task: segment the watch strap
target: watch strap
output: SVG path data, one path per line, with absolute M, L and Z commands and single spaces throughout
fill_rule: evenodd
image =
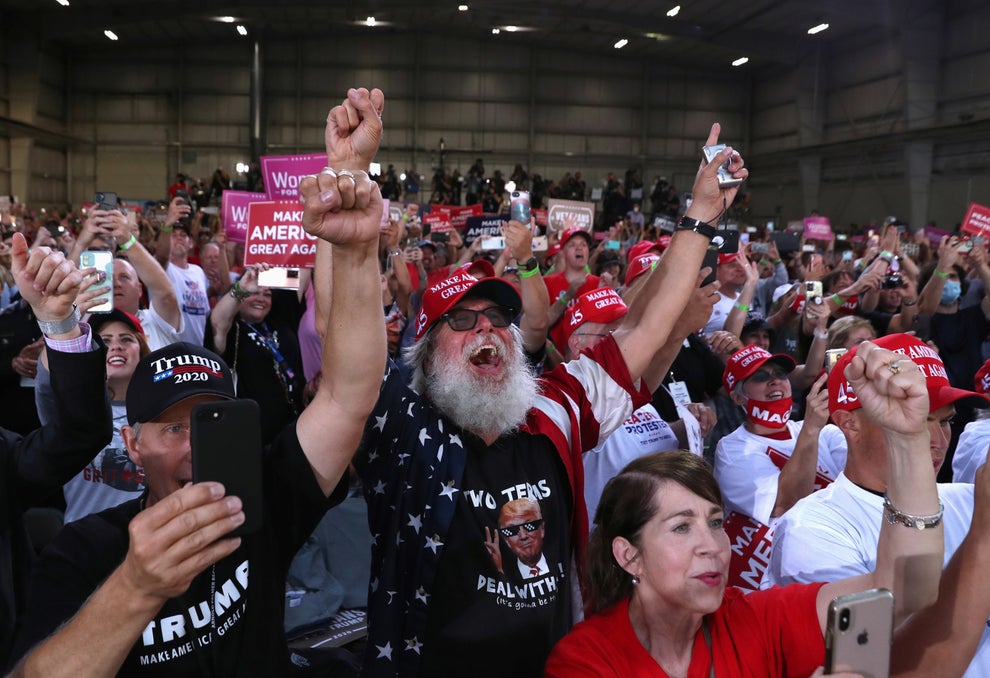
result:
M 531 258 L 524 262 L 517 264 L 520 271 L 530 272 L 538 268 L 539 263 L 536 257 L 532 256 Z
M 682 216 L 677 223 L 675 231 L 692 231 L 706 237 L 710 240 L 715 237 L 717 231 L 715 227 L 706 222 L 684 216 Z
M 76 327 L 80 321 L 80 315 L 76 304 L 73 304 L 71 314 L 64 319 L 57 321 L 46 321 L 38 319 L 37 323 L 41 332 L 47 336 L 53 336 L 67 333 Z

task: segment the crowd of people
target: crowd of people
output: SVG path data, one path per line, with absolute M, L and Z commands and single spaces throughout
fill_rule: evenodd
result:
M 978 676 L 990 670 L 988 563 L 989 479 L 983 467 L 990 441 L 990 365 L 983 345 L 990 331 L 990 263 L 982 240 L 959 234 L 932 242 L 892 221 L 848 243 L 779 237 L 761 225 L 720 232 L 730 205 L 744 215 L 739 186 L 722 187 L 717 169 L 746 180 L 745 160 L 730 146 L 698 169 L 688 206 L 662 177 L 649 188 L 635 171 L 607 178 L 602 204 L 604 229 L 585 229 L 572 218 L 546 227 L 507 218 L 497 248 L 462 231 L 430 232 L 414 190 L 389 167 L 380 178 L 367 174 L 387 126 L 383 92 L 353 88 L 327 118 L 327 167 L 298 184 L 305 231 L 318 239 L 314 264 L 291 290 L 263 285 L 267 264 L 244 265 L 242 247 L 227 241 L 221 219 L 199 209 L 178 177 L 162 210 L 136 218 L 119 209 L 92 209 L 45 220 L 19 206 L 4 215 L 0 263 L 6 380 L 0 446 L 6 507 L 0 541 L 0 667 L 15 676 L 145 675 L 584 676 L 822 676 L 831 604 L 839 596 L 880 588 L 894 593 L 894 635 L 876 646 L 896 676 Z M 318 668 L 288 649 L 283 619 L 314 559 L 294 560 L 356 485 L 367 527 L 358 526 L 369 628 L 359 657 Z M 190 424 L 197 407 L 237 399 L 258 402 L 263 484 L 256 511 L 218 482 L 193 482 Z M 486 214 L 508 211 L 503 173 L 488 177 L 480 157 L 463 177 L 436 174 L 431 202 L 482 204 Z M 508 177 L 539 206 L 546 197 L 584 198 L 587 188 L 578 172 L 555 185 L 517 166 Z M 59 507 L 65 517 L 42 551 L 26 514 L 31 507 Z M 400 219 L 383 219 L 383 199 L 410 198 Z M 83 264 L 91 252 L 112 252 L 112 274 Z M 672 230 L 662 233 L 641 213 L 643 195 Z M 328 561 L 356 561 L 355 553 L 328 552 Z M 219 169 L 210 190 L 231 188 Z M 855 675 L 857 666 L 836 666 L 831 675 Z M 719 142 L 715 123 L 705 145 Z

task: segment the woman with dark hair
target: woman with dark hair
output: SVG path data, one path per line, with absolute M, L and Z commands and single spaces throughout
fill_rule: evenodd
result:
M 913 361 L 865 342 L 845 373 L 868 415 L 881 425 L 888 450 L 886 518 L 880 536 L 876 569 L 871 573 L 834 582 L 771 588 L 746 595 L 725 585 L 731 544 L 722 527 L 723 511 L 720 489 L 704 461 L 686 452 L 668 452 L 636 459 L 604 487 L 589 545 L 587 574 L 593 614 L 557 644 L 546 666 L 546 676 L 782 676 L 805 678 L 824 662 L 823 635 L 830 601 L 837 596 L 874 588 L 887 588 L 895 592 L 895 614 L 901 619 L 937 598 L 943 551 L 939 504 L 930 457 L 926 421 L 928 406 L 925 377 Z M 906 527 L 908 513 L 927 528 Z

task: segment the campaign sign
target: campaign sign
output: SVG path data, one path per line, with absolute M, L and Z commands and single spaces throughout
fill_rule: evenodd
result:
M 267 201 L 266 193 L 229 190 L 225 190 L 222 197 L 222 223 L 228 240 L 232 242 L 245 243 L 247 239 L 248 223 L 248 207 L 251 202 Z
M 536 225 L 539 226 L 547 227 L 548 223 L 548 211 L 541 209 L 531 209 L 531 215 L 535 220 Z
M 961 230 L 968 233 L 986 238 L 990 237 L 990 208 L 976 203 L 971 203 L 964 219 L 962 223 Z
M 508 215 L 488 215 L 486 216 L 472 217 L 468 218 L 465 232 L 463 238 L 466 247 L 470 247 L 476 238 L 487 236 L 501 236 L 501 229 L 509 220 Z
M 932 226 L 925 226 L 924 229 L 925 236 L 929 239 L 930 242 L 936 245 L 940 243 L 942 238 L 951 235 L 949 231 Z
M 480 203 L 468 206 L 434 206 L 431 213 L 444 213 L 448 215 L 451 228 L 461 231 L 465 229 L 467 225 L 467 220 L 471 217 L 482 216 L 482 206 Z
M 571 226 L 576 226 L 591 233 L 595 215 L 594 203 L 585 202 L 555 199 L 550 199 L 548 203 L 548 223 L 550 228 L 559 232 Z
M 830 226 L 830 222 L 827 217 L 817 216 L 803 218 L 804 232 L 806 239 L 821 240 L 830 241 L 834 239 L 834 236 Z
M 450 214 L 441 208 L 433 211 L 423 216 L 423 224 L 429 226 L 428 233 L 442 233 L 454 230 L 451 221 Z
M 251 202 L 248 207 L 248 228 L 244 259 L 245 266 L 263 262 L 281 268 L 312 268 L 315 264 L 315 254 L 317 238 L 306 233 L 301 225 L 303 208 L 297 200 L 283 201 Z
M 319 153 L 312 154 L 281 156 L 261 156 L 260 160 L 266 192 L 269 200 L 293 200 L 298 198 L 298 192 L 299 184 L 305 176 L 318 174 L 327 164 L 327 154 Z

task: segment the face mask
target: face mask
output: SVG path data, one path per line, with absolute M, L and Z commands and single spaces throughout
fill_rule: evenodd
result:
M 961 294 L 961 284 L 959 281 L 951 280 L 946 280 L 944 286 L 942 295 L 940 301 L 941 305 L 951 305 L 957 301 Z
M 760 401 L 752 399 L 747 399 L 746 406 L 746 412 L 748 420 L 753 424 L 777 430 L 784 428 L 789 420 L 793 403 L 793 397 L 787 397 L 770 401 Z

